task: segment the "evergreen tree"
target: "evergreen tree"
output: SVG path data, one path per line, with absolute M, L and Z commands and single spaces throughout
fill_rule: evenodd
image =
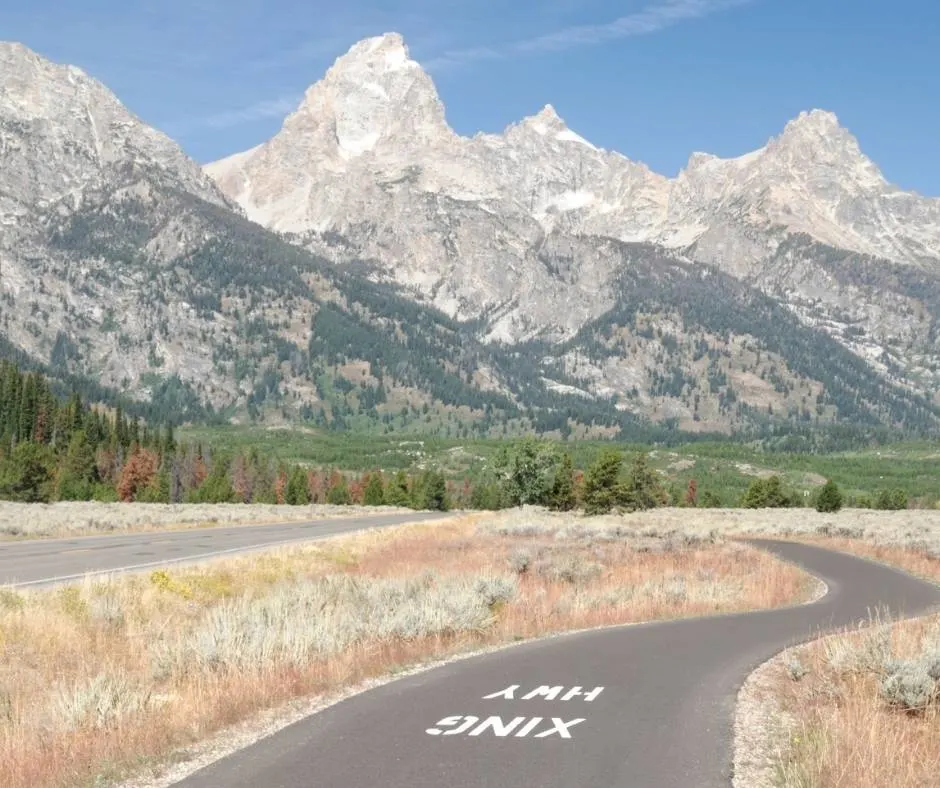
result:
M 55 499 L 60 500 L 87 500 L 91 497 L 97 478 L 97 467 L 94 449 L 83 429 L 72 433 L 65 455 L 59 463 L 55 486 Z
M 741 501 L 741 506 L 745 508 L 781 508 L 793 506 L 795 501 L 783 490 L 782 482 L 779 476 L 774 475 L 766 479 L 757 479 L 752 482 Z
M 364 491 L 364 504 L 367 506 L 380 506 L 384 504 L 385 500 L 385 496 L 383 482 L 381 474 L 377 473 L 373 473 L 370 477 Z
M 409 489 L 407 477 L 403 471 L 400 471 L 389 484 L 385 496 L 386 503 L 391 506 L 402 507 L 410 506 L 411 502 L 411 495 Z
M 617 488 L 622 466 L 623 458 L 620 452 L 613 450 L 608 450 L 601 453 L 588 469 L 585 477 L 583 497 L 585 513 L 592 516 L 610 512 L 618 502 Z
M 556 473 L 550 497 L 550 508 L 557 511 L 572 511 L 577 505 L 573 463 L 570 454 L 565 453 L 562 458 L 561 464 Z
M 16 445 L 0 468 L 0 497 L 10 500 L 29 503 L 50 501 L 51 496 L 52 471 L 55 459 L 53 453 L 48 447 L 32 442 L 24 442 Z
M 327 503 L 334 505 L 350 505 L 352 499 L 345 476 L 340 476 L 338 481 L 330 487 L 327 493 Z
M 211 466 L 208 474 L 200 485 L 190 490 L 186 500 L 195 503 L 231 503 L 236 501 L 235 492 L 231 484 L 229 471 L 230 467 L 230 462 L 228 458 L 218 453 L 211 460 Z
M 639 453 L 635 458 L 628 473 L 627 477 L 617 488 L 617 504 L 630 511 L 653 509 L 666 504 L 670 498 L 664 488 L 656 471 L 649 466 L 648 457 L 645 453 Z
M 842 508 L 844 500 L 842 492 L 833 480 L 829 479 L 821 489 L 817 497 L 815 507 L 818 512 L 825 513 L 832 513 L 837 512 Z
M 285 502 L 290 505 L 306 505 L 310 503 L 310 497 L 306 471 L 299 467 L 295 467 L 291 473 L 288 482 L 285 493 Z
M 420 485 L 421 495 L 420 508 L 433 511 L 447 511 L 449 507 L 445 477 L 443 473 L 438 471 L 428 471 L 424 476 Z

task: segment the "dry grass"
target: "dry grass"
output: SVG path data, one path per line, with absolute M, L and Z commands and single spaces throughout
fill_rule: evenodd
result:
M 49 538 L 122 532 L 200 528 L 227 525 L 265 524 L 353 516 L 383 512 L 405 511 L 390 507 L 371 507 L 319 505 L 300 506 L 253 504 L 154 504 L 132 503 L 64 502 L 50 504 L 27 504 L 0 500 L 0 542 L 5 538 Z
M 518 512 L 375 531 L 144 576 L 95 579 L 73 587 L 21 593 L 0 591 L 0 785 L 11 787 L 102 785 L 160 762 L 211 733 L 292 698 L 331 692 L 412 664 L 562 630 L 777 606 L 805 598 L 812 585 L 803 573 L 762 553 L 720 538 L 642 535 L 615 517 L 592 523 L 563 516 Z
M 940 617 L 933 616 L 889 626 L 879 621 L 868 632 L 837 635 L 796 650 L 786 663 L 776 666 L 777 695 L 787 716 L 791 718 L 789 745 L 777 766 L 777 783 L 784 788 L 926 788 L 940 784 L 940 682 Z

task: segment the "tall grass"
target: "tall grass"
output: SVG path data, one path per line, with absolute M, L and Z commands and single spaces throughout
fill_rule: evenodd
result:
M 149 763 L 155 764 L 225 726 L 300 696 L 333 692 L 409 664 L 567 629 L 776 606 L 808 594 L 807 577 L 794 567 L 718 536 L 688 539 L 639 533 L 610 519 L 589 528 L 573 517 L 524 512 L 360 533 L 319 543 L 138 576 L 99 578 L 57 590 L 0 592 L 0 785 L 11 788 L 105 784 Z
M 875 621 L 873 630 L 837 635 L 801 649 L 799 659 L 806 665 L 806 674 L 797 680 L 779 673 L 779 693 L 787 713 L 794 722 L 787 747 L 777 765 L 778 783 L 783 788 L 870 788 L 885 786 L 901 788 L 926 788 L 938 785 L 940 770 L 940 617 L 934 616 L 890 626 L 890 621 Z

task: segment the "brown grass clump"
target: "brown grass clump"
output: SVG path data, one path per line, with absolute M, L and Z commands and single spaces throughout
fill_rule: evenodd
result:
M 868 788 L 880 787 L 926 788 L 940 785 L 940 649 L 940 615 L 891 625 L 877 623 L 870 631 L 833 636 L 800 649 L 786 663 L 777 668 L 776 682 L 784 711 L 795 721 L 785 755 L 778 765 L 778 784 L 784 788 Z
M 812 585 L 802 572 L 763 553 L 722 539 L 643 536 L 610 519 L 594 528 L 573 517 L 522 513 L 402 527 L 339 537 L 327 541 L 143 575 L 93 579 L 62 589 L 22 592 L 0 589 L 0 784 L 8 788 L 99 785 L 159 763 L 209 734 L 296 697 L 331 692 L 412 664 L 558 631 L 640 621 L 772 607 L 804 599 Z

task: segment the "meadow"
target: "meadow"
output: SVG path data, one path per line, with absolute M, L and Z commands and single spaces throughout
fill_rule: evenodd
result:
M 721 506 L 735 506 L 756 476 L 778 474 L 788 486 L 809 498 L 826 479 L 832 478 L 845 492 L 849 504 L 862 503 L 882 489 L 903 489 L 914 507 L 931 509 L 940 503 L 940 442 L 895 443 L 863 449 L 817 454 L 762 450 L 744 443 L 722 442 L 699 442 L 664 448 L 602 441 L 555 442 L 559 451 L 571 454 L 574 467 L 584 471 L 602 449 L 614 448 L 630 454 L 642 451 L 649 452 L 651 465 L 664 474 L 671 486 L 684 491 L 690 479 L 696 479 L 700 493 L 710 492 Z M 485 477 L 497 453 L 509 440 L 454 440 L 432 437 L 406 437 L 274 428 L 225 426 L 181 429 L 180 437 L 234 453 L 256 448 L 263 454 L 286 462 L 358 472 L 376 470 L 389 472 L 440 468 L 452 480 L 467 478 L 474 482 Z

